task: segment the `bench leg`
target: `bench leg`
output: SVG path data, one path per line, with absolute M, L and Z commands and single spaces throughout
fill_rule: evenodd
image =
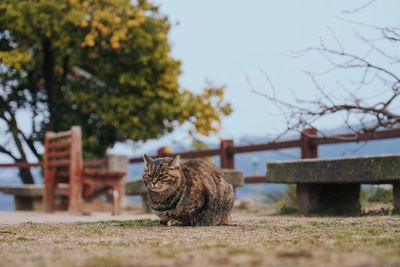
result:
M 39 196 L 19 196 L 15 195 L 14 198 L 14 209 L 18 211 L 20 210 L 23 211 L 43 211 L 43 197 Z
M 318 203 L 316 193 L 317 189 L 317 185 L 311 184 L 297 184 L 296 187 L 296 197 L 298 213 L 305 215 L 307 215 L 311 213 L 315 213 L 318 209 Z
M 121 183 L 120 183 L 114 187 L 113 190 L 113 202 L 112 215 L 120 215 L 121 213 L 121 202 L 124 192 L 123 184 Z
M 400 183 L 394 183 L 393 186 L 393 204 L 394 208 L 393 213 L 396 214 L 400 214 Z
M 49 213 L 50 213 L 54 212 L 55 208 L 55 190 L 56 186 L 55 181 L 55 176 L 54 178 L 55 173 L 53 169 L 47 171 L 45 179 L 45 188 L 43 200 L 44 202 L 45 211 Z
M 68 209 L 69 213 L 74 214 L 79 214 L 81 213 L 82 201 L 82 189 L 83 185 L 81 181 L 79 176 L 75 175 L 70 176 L 69 187 L 69 196 Z
M 360 212 L 361 207 L 359 202 L 360 188 L 360 184 L 297 184 L 296 190 L 297 196 L 297 202 L 298 212 L 305 215 L 312 214 L 356 214 Z
M 33 209 L 33 199 L 32 197 L 20 196 L 14 196 L 14 209 L 18 211 L 22 210 L 23 211 L 32 211 Z
M 150 207 L 148 203 L 147 196 L 147 194 L 142 194 L 142 209 L 144 213 L 151 213 L 151 211 Z

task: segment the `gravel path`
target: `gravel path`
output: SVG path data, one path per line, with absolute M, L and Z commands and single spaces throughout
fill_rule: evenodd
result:
M 67 266 L 106 267 L 163 266 L 169 267 L 182 266 L 198 267 L 227 266 L 274 266 L 278 267 L 293 266 L 333 266 L 364 267 L 385 266 L 396 267 L 400 266 L 400 216 L 330 217 L 273 216 L 258 212 L 234 211 L 232 226 L 207 227 L 172 227 L 162 226 L 152 217 L 140 217 L 141 215 L 126 214 L 116 218 L 105 214 L 95 214 L 89 217 L 83 216 L 71 217 L 59 214 L 50 218 L 45 214 L 29 217 L 20 213 L 13 219 L 5 218 L 3 212 L 1 218 L 8 220 L 9 224 L 0 224 L 0 266 L 17 267 Z M 10 222 L 23 222 L 28 219 L 35 222 L 12 224 Z M 35 223 L 49 221 L 53 223 Z M 81 222 L 87 220 L 97 222 Z
M 104 212 L 94 213 L 89 216 L 79 215 L 71 215 L 66 212 L 58 212 L 53 214 L 49 214 L 41 212 L 34 212 L 14 211 L 12 212 L 0 212 L 0 225 L 5 224 L 10 224 L 29 223 L 27 222 L 36 223 L 62 223 L 85 222 L 105 221 L 116 220 L 120 221 L 127 220 L 152 219 L 158 218 L 154 215 L 148 214 L 140 214 L 124 213 L 121 215 L 116 216 L 112 216 L 109 212 Z

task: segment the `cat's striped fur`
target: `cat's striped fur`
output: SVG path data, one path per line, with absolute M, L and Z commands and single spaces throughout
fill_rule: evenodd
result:
M 148 194 L 149 205 L 160 218 L 162 223 L 169 225 L 202 226 L 209 225 L 223 225 L 229 223 L 230 213 L 234 203 L 234 195 L 233 188 L 221 170 L 211 163 L 198 159 L 189 160 L 181 164 L 178 156 L 174 158 L 169 157 L 154 159 L 144 155 L 145 167 L 145 172 L 143 178 Z

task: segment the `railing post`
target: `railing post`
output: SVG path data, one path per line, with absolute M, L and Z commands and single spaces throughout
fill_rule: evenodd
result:
M 234 141 L 232 140 L 221 140 L 220 145 L 220 167 L 223 169 L 234 169 L 234 154 L 231 149 L 234 147 Z
M 316 185 L 304 183 L 296 183 L 296 200 L 297 204 L 298 212 L 302 214 L 308 214 L 313 211 L 318 209 L 318 198 L 315 192 L 318 190 Z M 318 158 L 318 146 L 311 144 L 311 136 L 316 136 L 318 131 L 314 128 L 309 128 L 302 131 L 300 140 L 301 144 L 300 146 L 301 150 L 301 159 L 312 158 Z
M 43 165 L 44 171 L 44 188 L 45 186 L 43 201 L 44 199 L 44 205 L 45 211 L 49 213 L 54 212 L 55 208 L 54 202 L 55 196 L 55 186 L 56 188 L 55 179 L 55 168 L 50 168 L 49 165 L 48 157 L 49 153 L 49 139 L 55 134 L 52 132 L 46 132 L 45 135 L 45 146 L 44 161 Z
M 317 136 L 317 130 L 314 128 L 308 128 L 303 131 L 301 135 L 301 157 L 302 159 L 309 158 L 318 158 L 318 146 L 311 143 L 312 136 Z
M 82 179 L 83 164 L 82 147 L 81 141 L 82 137 L 82 132 L 80 126 L 71 126 L 71 147 L 69 176 L 69 200 L 68 209 L 70 213 L 78 214 L 81 212 L 82 202 L 82 190 L 83 186 Z

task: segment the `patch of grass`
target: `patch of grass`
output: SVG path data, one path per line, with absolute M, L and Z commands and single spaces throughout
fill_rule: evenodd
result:
M 157 256 L 163 258 L 173 258 L 177 255 L 174 252 L 166 248 L 160 247 L 159 247 L 154 250 L 154 251 Z
M 139 227 L 153 227 L 160 226 L 159 220 L 142 219 L 140 220 L 133 220 L 119 221 L 115 220 L 111 221 L 103 221 L 95 222 L 92 224 L 99 224 L 103 226 L 118 227 L 128 228 Z
M 390 257 L 390 256 L 394 257 L 392 256 L 396 257 L 400 257 L 400 250 L 396 251 L 392 251 L 389 253 L 386 254 Z
M 230 247 L 226 249 L 227 254 L 230 256 L 242 255 L 247 254 L 255 254 L 255 251 L 246 248 L 240 247 Z
M 371 236 L 377 236 L 382 234 L 382 232 L 383 234 L 385 230 L 381 228 L 369 228 L 365 230 L 366 233 Z
M 382 238 L 384 239 L 377 240 L 376 243 L 378 245 L 391 246 L 396 245 L 400 245 L 400 239 L 398 238 Z
M 339 222 L 335 221 L 326 220 L 328 221 L 312 221 L 308 223 L 310 226 L 319 227 L 317 228 L 324 227 L 328 228 L 341 226 L 342 225 Z
M 309 251 L 302 249 L 301 250 L 283 251 L 278 251 L 276 254 L 277 257 L 282 258 L 312 258 L 313 256 L 313 254 Z
M 20 236 L 19 238 L 18 236 L 16 240 L 19 241 L 25 242 L 34 241 L 35 239 L 27 237 Z
M 285 204 L 279 209 L 278 213 L 281 215 L 289 215 L 296 214 L 298 210 L 297 209 L 296 207 L 292 206 L 286 206 Z
M 286 228 L 287 231 L 295 231 L 304 230 L 306 227 L 304 225 L 300 224 L 293 224 L 295 225 L 291 225 L 287 227 Z
M 102 256 L 98 256 L 90 259 L 85 262 L 84 266 L 87 267 L 118 267 L 122 266 L 121 259 L 113 255 L 106 255 Z
M 225 252 L 227 255 L 232 256 L 248 254 L 254 254 L 256 253 L 252 250 L 244 247 L 236 246 L 232 246 L 225 243 L 219 242 L 217 243 L 205 244 L 201 246 L 200 247 L 200 248 L 208 251 L 209 250 L 213 251 L 217 250 L 221 252 Z
M 104 233 L 105 232 L 101 229 L 93 229 L 90 233 L 94 235 L 103 235 Z
M 349 232 L 341 232 L 339 233 L 335 233 L 333 236 L 335 240 L 339 241 L 348 240 L 346 239 L 351 239 L 353 237 L 353 233 Z
M 203 249 L 207 249 L 205 250 L 220 248 L 226 248 L 227 246 L 226 244 L 222 243 L 213 243 L 211 244 L 205 244 L 200 247 Z

